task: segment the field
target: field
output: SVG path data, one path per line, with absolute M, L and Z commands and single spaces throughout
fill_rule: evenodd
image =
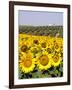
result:
M 18 76 L 19 74 L 19 79 L 23 79 L 36 78 L 47 78 L 52 77 L 50 78 L 55 77 L 62 77 L 63 75 L 63 27 L 61 26 L 19 26 L 19 72 Z
M 47 35 L 54 37 L 57 35 L 60 37 L 63 37 L 63 26 L 19 26 L 19 33 L 21 34 L 25 33 L 24 34 L 37 35 L 43 36 L 41 35 L 49 36 Z

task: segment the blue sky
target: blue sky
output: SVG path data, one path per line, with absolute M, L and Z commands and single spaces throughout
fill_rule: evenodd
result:
M 19 10 L 18 15 L 18 21 L 19 25 L 26 25 L 39 26 L 43 26 L 51 24 L 59 25 L 63 25 L 63 13 L 61 12 L 49 12 L 39 11 L 41 12 L 37 11 L 29 11 Z

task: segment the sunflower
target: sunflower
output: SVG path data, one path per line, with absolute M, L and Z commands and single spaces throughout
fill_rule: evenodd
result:
M 20 42 L 19 49 L 21 52 L 27 52 L 32 45 L 31 39 L 26 40 L 28 41 L 20 41 L 22 42 L 18 41 Z
M 32 54 L 30 53 L 24 53 L 20 60 L 19 61 L 19 66 L 22 72 L 27 73 L 31 72 L 31 70 L 32 72 L 35 66 L 35 58 L 32 58 Z
M 55 53 L 52 57 L 52 60 L 51 61 L 53 66 L 58 66 L 60 63 L 62 59 L 60 54 L 59 53 Z
M 58 51 L 56 52 L 60 51 L 60 46 L 58 42 L 54 42 L 54 47 L 55 51 Z
M 39 46 L 32 46 L 30 49 L 31 52 L 34 53 L 38 53 L 41 49 L 42 48 L 38 45 Z
M 40 36 L 33 36 L 32 39 L 32 46 L 39 47 L 40 47 Z
M 56 40 L 61 46 L 63 43 L 63 38 L 56 38 Z
M 47 44 L 46 42 L 42 42 L 41 44 L 42 48 L 46 48 Z
M 42 50 L 44 51 L 48 46 L 47 47 L 47 42 L 45 38 L 43 36 L 42 39 L 41 37 L 39 42 L 41 43 L 39 45 Z
M 52 48 L 53 46 L 53 38 L 49 37 L 47 40 L 47 44 L 48 48 Z
M 19 46 L 22 46 L 24 44 L 28 45 L 30 47 L 32 44 L 32 36 L 30 35 L 24 35 L 26 34 L 22 35 L 24 34 L 19 34 Z
M 52 54 L 53 53 L 53 49 L 52 48 L 48 48 L 45 50 L 49 53 L 47 54 Z
M 38 39 L 34 39 L 33 42 L 34 44 L 38 45 L 39 43 Z
M 28 52 L 28 50 L 29 46 L 25 43 L 22 43 L 19 48 L 19 52 L 24 53 Z
M 62 38 L 55 38 L 54 43 L 54 47 L 55 51 L 59 52 L 63 44 L 63 42 Z
M 48 53 L 44 51 L 44 52 L 38 54 L 37 57 L 37 64 L 39 69 L 42 70 L 46 70 L 51 67 L 50 55 L 49 57 L 48 54 Z
M 19 34 L 19 41 L 20 45 L 22 42 L 26 42 L 29 38 L 29 36 L 23 34 Z

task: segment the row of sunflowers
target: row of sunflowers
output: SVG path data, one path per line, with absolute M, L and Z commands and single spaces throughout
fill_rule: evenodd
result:
M 44 36 L 38 36 L 23 34 L 19 34 L 19 69 L 22 74 L 29 75 L 27 74 L 31 73 L 31 78 L 32 76 L 32 72 L 35 73 L 32 71 L 38 70 L 35 72 L 41 71 L 39 72 L 43 72 L 41 74 L 46 71 L 53 67 L 54 68 L 55 68 L 62 64 L 63 62 L 63 39 L 61 38 L 56 37 Z M 22 76 L 21 77 L 22 79 Z

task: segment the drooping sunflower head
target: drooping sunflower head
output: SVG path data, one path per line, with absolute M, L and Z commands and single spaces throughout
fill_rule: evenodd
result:
M 37 64 L 40 70 L 46 70 L 51 67 L 50 55 L 49 57 L 47 52 L 44 52 L 37 55 Z
M 31 70 L 32 72 L 35 66 L 35 62 L 34 59 L 33 59 L 31 54 L 29 53 L 24 53 L 24 54 L 19 61 L 19 66 L 22 72 L 27 73 L 31 72 Z

